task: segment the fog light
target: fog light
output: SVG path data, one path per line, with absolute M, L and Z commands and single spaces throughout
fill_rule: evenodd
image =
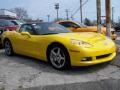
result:
M 82 61 L 91 61 L 93 59 L 90 57 L 85 57 L 80 60 Z

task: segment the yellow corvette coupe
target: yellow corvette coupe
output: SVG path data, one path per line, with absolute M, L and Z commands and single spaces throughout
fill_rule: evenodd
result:
M 50 23 L 29 23 L 27 24 L 23 24 L 20 29 L 19 31 L 7 31 L 3 33 L 2 38 L 2 43 L 5 49 L 5 51 L 6 55 L 10 56 L 14 54 L 15 53 L 28 56 L 45 61 L 47 61 L 55 68 L 59 70 L 67 69 L 71 66 L 88 66 L 107 62 L 112 60 L 116 55 L 116 47 L 113 41 L 105 36 L 101 34 L 93 32 L 88 32 L 74 33 L 69 30 L 58 24 Z

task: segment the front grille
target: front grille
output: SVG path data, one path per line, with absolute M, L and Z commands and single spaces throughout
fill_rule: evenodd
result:
M 109 54 L 102 55 L 100 56 L 96 56 L 96 59 L 100 59 L 105 58 L 111 55 L 111 53 Z

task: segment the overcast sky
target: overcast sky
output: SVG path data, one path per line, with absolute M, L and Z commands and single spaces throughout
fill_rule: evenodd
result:
M 69 9 L 69 16 L 71 16 L 76 10 L 80 6 L 79 3 L 80 0 L 1 0 L 0 5 L 0 9 L 9 9 L 17 7 L 21 7 L 25 8 L 28 12 L 29 16 L 35 19 L 37 18 L 44 19 L 42 20 L 47 21 L 47 15 L 50 14 L 50 20 L 54 20 L 52 19 L 56 18 L 56 10 L 54 8 L 55 3 L 59 3 L 60 5 L 59 13 L 59 17 L 64 18 L 66 18 L 66 15 L 65 10 L 68 9 Z M 83 18 L 87 17 L 88 18 L 92 20 L 95 20 L 96 18 L 96 0 L 88 0 L 88 2 L 84 5 L 83 10 Z M 115 8 L 114 13 L 114 17 L 116 21 L 120 15 L 120 0 L 111 0 L 112 8 L 113 6 Z M 105 0 L 101 0 L 102 2 L 102 14 L 104 17 L 105 13 Z M 78 21 L 80 20 L 80 12 L 79 12 L 75 14 L 74 19 Z M 83 4 L 85 1 L 87 0 L 83 0 Z

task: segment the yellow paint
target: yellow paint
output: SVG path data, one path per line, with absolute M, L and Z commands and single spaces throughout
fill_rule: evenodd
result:
M 36 58 L 42 60 L 47 61 L 47 56 L 46 54 L 48 46 L 54 42 L 56 42 L 60 43 L 65 46 L 66 50 L 67 49 L 70 56 L 71 65 L 74 66 L 87 66 L 102 63 L 110 61 L 116 56 L 116 47 L 113 41 L 104 36 L 104 35 L 92 32 L 88 32 L 74 33 L 64 33 L 49 35 L 28 35 L 24 33 L 21 33 L 13 31 L 6 31 L 8 32 L 4 32 L 2 36 L 2 42 L 7 38 L 11 41 L 13 48 L 14 52 L 20 54 Z M 74 44 L 73 45 L 72 40 L 81 41 L 89 43 L 92 46 L 88 47 L 86 45 L 82 46 L 83 45 Z M 106 54 L 112 54 L 107 57 L 99 59 L 96 59 L 96 55 L 97 56 L 105 55 Z M 91 57 L 92 59 L 92 61 L 81 61 L 82 57 L 83 59 L 85 57 Z

